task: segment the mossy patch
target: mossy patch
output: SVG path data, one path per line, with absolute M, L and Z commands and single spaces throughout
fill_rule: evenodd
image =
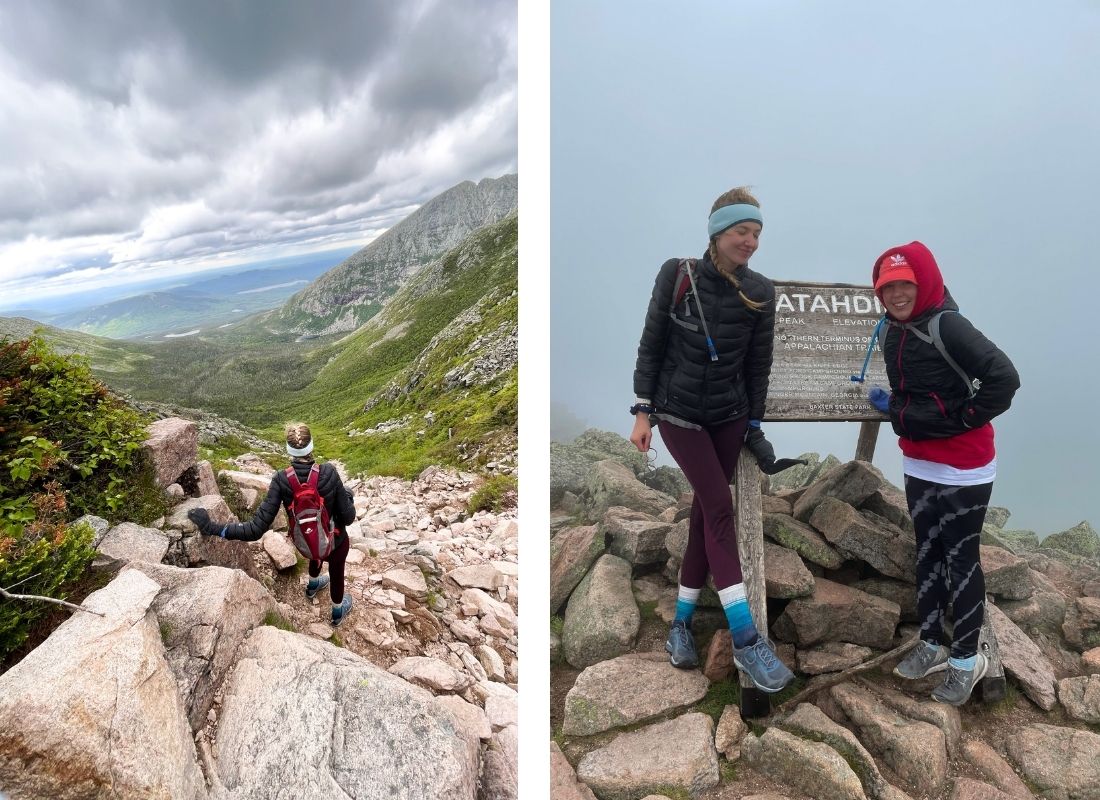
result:
M 503 510 L 516 507 L 518 486 L 515 477 L 508 475 L 496 475 L 487 479 L 485 483 L 472 495 L 467 505 L 467 513 L 471 515 L 479 511 L 499 512 Z
M 277 611 L 269 611 L 265 616 L 262 623 L 285 631 L 293 632 L 297 632 L 295 625 L 284 617 Z
M 741 687 L 736 679 L 727 679 L 714 682 L 710 685 L 704 698 L 695 705 L 694 710 L 707 714 L 717 723 L 724 709 L 729 705 L 739 706 Z

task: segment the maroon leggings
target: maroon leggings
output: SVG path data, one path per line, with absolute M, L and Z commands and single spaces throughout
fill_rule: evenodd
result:
M 343 601 L 345 565 L 350 546 L 350 539 L 347 535 L 343 534 L 341 543 L 337 544 L 327 560 L 329 565 L 330 589 L 330 597 L 333 604 L 339 604 Z M 322 561 L 309 560 L 308 573 L 311 578 L 319 577 Z
M 747 428 L 748 416 L 700 430 L 680 427 L 668 422 L 660 422 L 659 429 L 663 441 L 694 490 L 694 498 L 690 517 L 688 542 L 680 573 L 680 583 L 687 588 L 702 588 L 709 570 L 713 574 L 716 586 L 719 590 L 742 582 L 742 571 L 739 559 L 730 483 L 733 477 Z

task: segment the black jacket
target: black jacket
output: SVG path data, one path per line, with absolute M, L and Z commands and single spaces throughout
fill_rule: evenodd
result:
M 273 475 L 267 495 L 249 521 L 238 523 L 230 523 L 225 530 L 225 539 L 257 541 L 272 526 L 280 506 L 288 510 L 294 496 L 284 470 L 279 470 Z M 351 493 L 341 482 L 338 472 L 332 464 L 324 463 L 319 466 L 318 489 L 330 516 L 340 530 L 334 545 L 339 548 L 347 537 L 346 526 L 354 521 L 356 515 Z M 299 480 L 304 484 L 314 462 L 293 461 L 292 465 Z
M 890 414 L 893 430 L 900 436 L 915 441 L 952 437 L 980 427 L 1008 409 L 1021 382 L 1016 369 L 1004 353 L 957 311 L 958 306 L 946 292 L 942 306 L 925 310 L 907 324 L 928 335 L 929 320 L 940 311 L 948 311 L 940 319 L 940 333 L 945 349 L 969 376 L 980 380 L 980 388 L 971 400 L 962 378 L 945 360 L 932 343 L 926 342 L 890 319 L 882 345 L 887 373 L 892 391 Z
M 761 312 L 747 308 L 735 288 L 706 256 L 696 262 L 695 275 L 703 313 L 719 359 L 711 362 L 699 317 L 697 301 L 690 290 L 678 306 L 674 318 L 669 311 L 678 279 L 678 259 L 669 259 L 660 268 L 651 297 L 639 346 L 634 377 L 635 396 L 652 400 L 658 411 L 702 426 L 712 425 L 747 415 L 752 419 L 763 419 L 772 359 L 775 310 L 775 289 L 771 281 L 745 266 L 737 272 L 742 291 L 752 300 L 766 302 Z

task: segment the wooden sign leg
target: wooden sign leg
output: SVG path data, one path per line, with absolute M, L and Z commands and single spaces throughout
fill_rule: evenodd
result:
M 760 472 L 754 456 L 743 448 L 739 458 L 736 473 L 736 495 L 735 512 L 739 556 L 749 605 L 759 636 L 768 637 L 763 548 L 762 513 L 760 482 Z M 741 690 L 740 710 L 743 718 L 755 718 L 767 716 L 770 712 L 770 695 L 757 689 L 748 676 L 739 671 Z
M 987 613 L 983 620 L 983 624 L 980 632 L 978 649 L 986 658 L 988 662 L 987 670 L 979 685 L 980 696 L 983 703 L 996 703 L 1005 697 L 1007 688 L 1004 670 L 999 651 L 999 646 Z
M 880 421 L 862 421 L 856 447 L 855 458 L 857 460 L 868 462 L 872 462 L 880 426 Z

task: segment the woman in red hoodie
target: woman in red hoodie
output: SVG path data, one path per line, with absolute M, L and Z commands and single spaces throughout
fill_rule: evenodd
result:
M 896 667 L 895 674 L 912 680 L 946 669 L 945 681 L 931 693 L 935 700 L 957 706 L 964 704 L 989 665 L 976 648 L 984 614 L 985 586 L 979 554 L 980 536 L 996 473 L 993 418 L 1007 410 L 1021 381 L 1009 358 L 961 315 L 947 290 L 934 256 L 920 241 L 889 249 L 874 262 L 873 285 L 886 310 L 886 330 L 882 345 L 891 392 L 872 388 L 868 399 L 880 410 L 888 414 L 902 451 L 905 491 L 917 538 L 917 599 L 921 643 Z M 953 632 L 948 650 L 942 623 L 949 604 L 952 610 Z

